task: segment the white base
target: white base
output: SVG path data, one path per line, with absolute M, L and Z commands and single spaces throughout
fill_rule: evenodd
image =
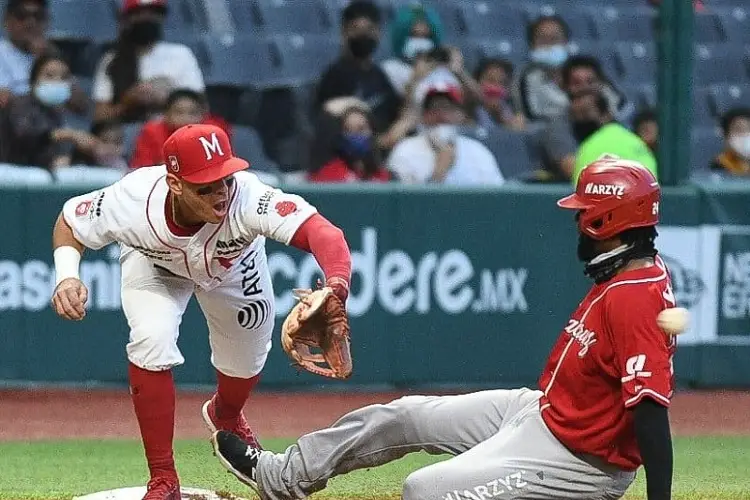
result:
M 146 493 L 146 486 L 140 487 L 129 487 L 95 493 L 77 497 L 72 500 L 141 500 Z M 246 500 L 242 498 L 231 494 L 222 495 L 214 491 L 194 488 L 181 487 L 181 492 L 183 500 Z

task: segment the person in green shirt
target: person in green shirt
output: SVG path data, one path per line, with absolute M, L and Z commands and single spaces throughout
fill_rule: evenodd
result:
M 573 133 L 580 145 L 576 155 L 575 165 L 572 177 L 572 182 L 575 187 L 581 171 L 594 161 L 606 154 L 613 155 L 623 159 L 635 161 L 643 165 L 658 179 L 656 159 L 647 145 L 639 136 L 615 121 L 610 111 L 606 98 L 598 91 L 582 92 L 571 99 L 570 114 Z

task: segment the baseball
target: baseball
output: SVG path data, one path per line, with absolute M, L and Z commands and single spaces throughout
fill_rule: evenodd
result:
M 657 323 L 665 332 L 671 335 L 678 335 L 684 332 L 688 328 L 690 317 L 689 311 L 686 308 L 676 307 L 663 310 L 657 317 Z

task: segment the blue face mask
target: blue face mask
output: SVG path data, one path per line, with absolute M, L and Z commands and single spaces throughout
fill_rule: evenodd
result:
M 71 96 L 71 83 L 67 81 L 39 81 L 34 88 L 34 94 L 39 101 L 48 106 L 58 106 L 63 104 L 69 100 Z
M 342 134 L 342 141 L 341 148 L 343 153 L 355 158 L 361 158 L 367 155 L 371 150 L 371 136 L 363 134 L 351 133 Z
M 561 66 L 565 63 L 569 56 L 567 46 L 562 44 L 531 50 L 530 54 L 531 60 L 538 63 L 543 64 L 550 67 L 557 68 Z

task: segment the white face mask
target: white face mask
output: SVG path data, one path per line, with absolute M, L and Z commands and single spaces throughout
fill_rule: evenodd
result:
M 428 52 L 434 48 L 433 40 L 425 38 L 409 37 L 406 42 L 402 50 L 402 54 L 405 59 L 411 60 L 419 54 Z
M 567 61 L 569 54 L 567 45 L 560 44 L 541 48 L 533 50 L 530 53 L 531 60 L 538 63 L 554 68 L 557 68 L 561 66 Z
M 750 160 L 750 134 L 740 134 L 738 135 L 734 135 L 730 137 L 729 144 L 732 149 L 738 154 L 744 158 Z
M 431 141 L 437 146 L 442 146 L 454 143 L 458 134 L 458 129 L 456 125 L 450 124 L 440 124 L 430 128 L 428 133 Z

